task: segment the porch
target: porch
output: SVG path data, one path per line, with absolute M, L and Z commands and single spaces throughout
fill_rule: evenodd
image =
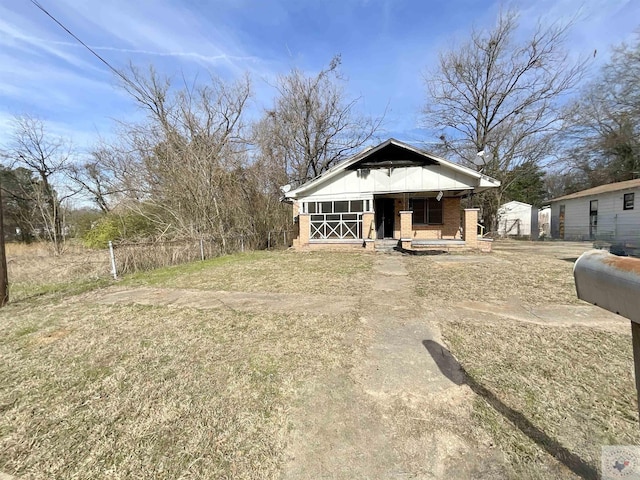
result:
M 288 186 L 283 187 L 284 198 L 293 205 L 293 214 L 298 223 L 299 234 L 294 242 L 295 248 L 362 248 L 374 250 L 376 240 L 394 240 L 406 248 L 438 246 L 438 241 L 450 248 L 463 244 L 467 248 L 478 249 L 481 245 L 477 235 L 477 210 L 472 209 L 461 211 L 460 198 L 473 192 L 477 193 L 499 186 L 500 182 L 476 171 L 456 164 L 396 140 L 390 139 L 375 147 L 366 149 L 293 190 Z
M 441 250 L 478 249 L 490 252 L 490 242 L 478 237 L 477 232 L 478 209 L 460 209 L 460 198 L 456 196 L 440 198 L 423 193 L 421 197 L 404 194 L 393 196 L 377 196 L 372 199 L 358 200 L 340 200 L 317 202 L 305 202 L 301 205 L 294 206 L 298 211 L 298 234 L 294 242 L 294 248 L 315 249 L 365 249 L 379 251 L 390 251 L 398 246 L 407 250 Z

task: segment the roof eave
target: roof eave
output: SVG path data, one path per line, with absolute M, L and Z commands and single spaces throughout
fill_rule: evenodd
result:
M 474 190 L 477 192 L 500 186 L 500 181 L 467 167 L 459 165 L 392 138 L 372 148 L 365 149 L 297 188 L 286 193 L 285 197 L 291 199 L 299 198 L 299 195 L 313 187 L 320 182 L 325 182 L 363 158 L 391 144 L 393 144 L 412 151 L 417 154 L 433 159 L 441 165 L 470 176 L 479 180 L 479 184 Z

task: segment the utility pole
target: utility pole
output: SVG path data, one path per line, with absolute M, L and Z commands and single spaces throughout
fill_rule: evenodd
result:
M 0 307 L 4 306 L 9 301 L 7 265 L 5 250 L 5 240 L 3 220 L 2 190 L 2 189 L 0 184 Z

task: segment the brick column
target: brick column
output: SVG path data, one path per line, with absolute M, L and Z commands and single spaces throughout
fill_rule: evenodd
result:
M 463 221 L 465 246 L 472 248 L 478 248 L 478 237 L 477 230 L 478 216 L 479 208 L 469 208 L 464 210 L 464 219 Z
M 310 229 L 310 215 L 301 213 L 298 218 L 299 228 L 299 234 L 298 238 L 297 247 L 302 248 L 308 247 L 309 243 Z
M 361 234 L 363 239 L 365 248 L 368 250 L 374 250 L 375 246 L 375 235 L 374 212 L 364 212 L 362 215 L 362 230 Z
M 400 214 L 400 236 L 402 247 L 403 248 L 407 249 L 411 248 L 411 242 L 413 234 L 412 223 L 412 211 L 403 210 L 399 212 Z
M 374 216 L 374 212 L 364 212 L 362 215 L 362 236 L 364 240 L 375 240 L 375 233 Z

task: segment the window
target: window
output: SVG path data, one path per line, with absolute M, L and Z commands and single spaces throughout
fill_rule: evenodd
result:
M 368 201 L 356 200 L 348 201 L 346 200 L 342 201 L 306 202 L 306 211 L 310 214 L 310 238 L 314 240 L 319 240 L 330 239 L 334 240 L 351 239 L 362 239 L 362 216 L 363 208 L 366 208 Z
M 439 224 L 443 224 L 443 203 L 438 201 L 436 198 L 413 198 L 410 203 L 410 207 L 413 212 L 412 223 L 418 225 Z
M 334 202 L 334 212 L 337 213 L 348 213 L 349 211 L 349 202 L 347 201 L 338 201 Z
M 623 209 L 626 210 L 633 210 L 634 208 L 634 193 L 628 193 L 624 194 L 624 204 Z

